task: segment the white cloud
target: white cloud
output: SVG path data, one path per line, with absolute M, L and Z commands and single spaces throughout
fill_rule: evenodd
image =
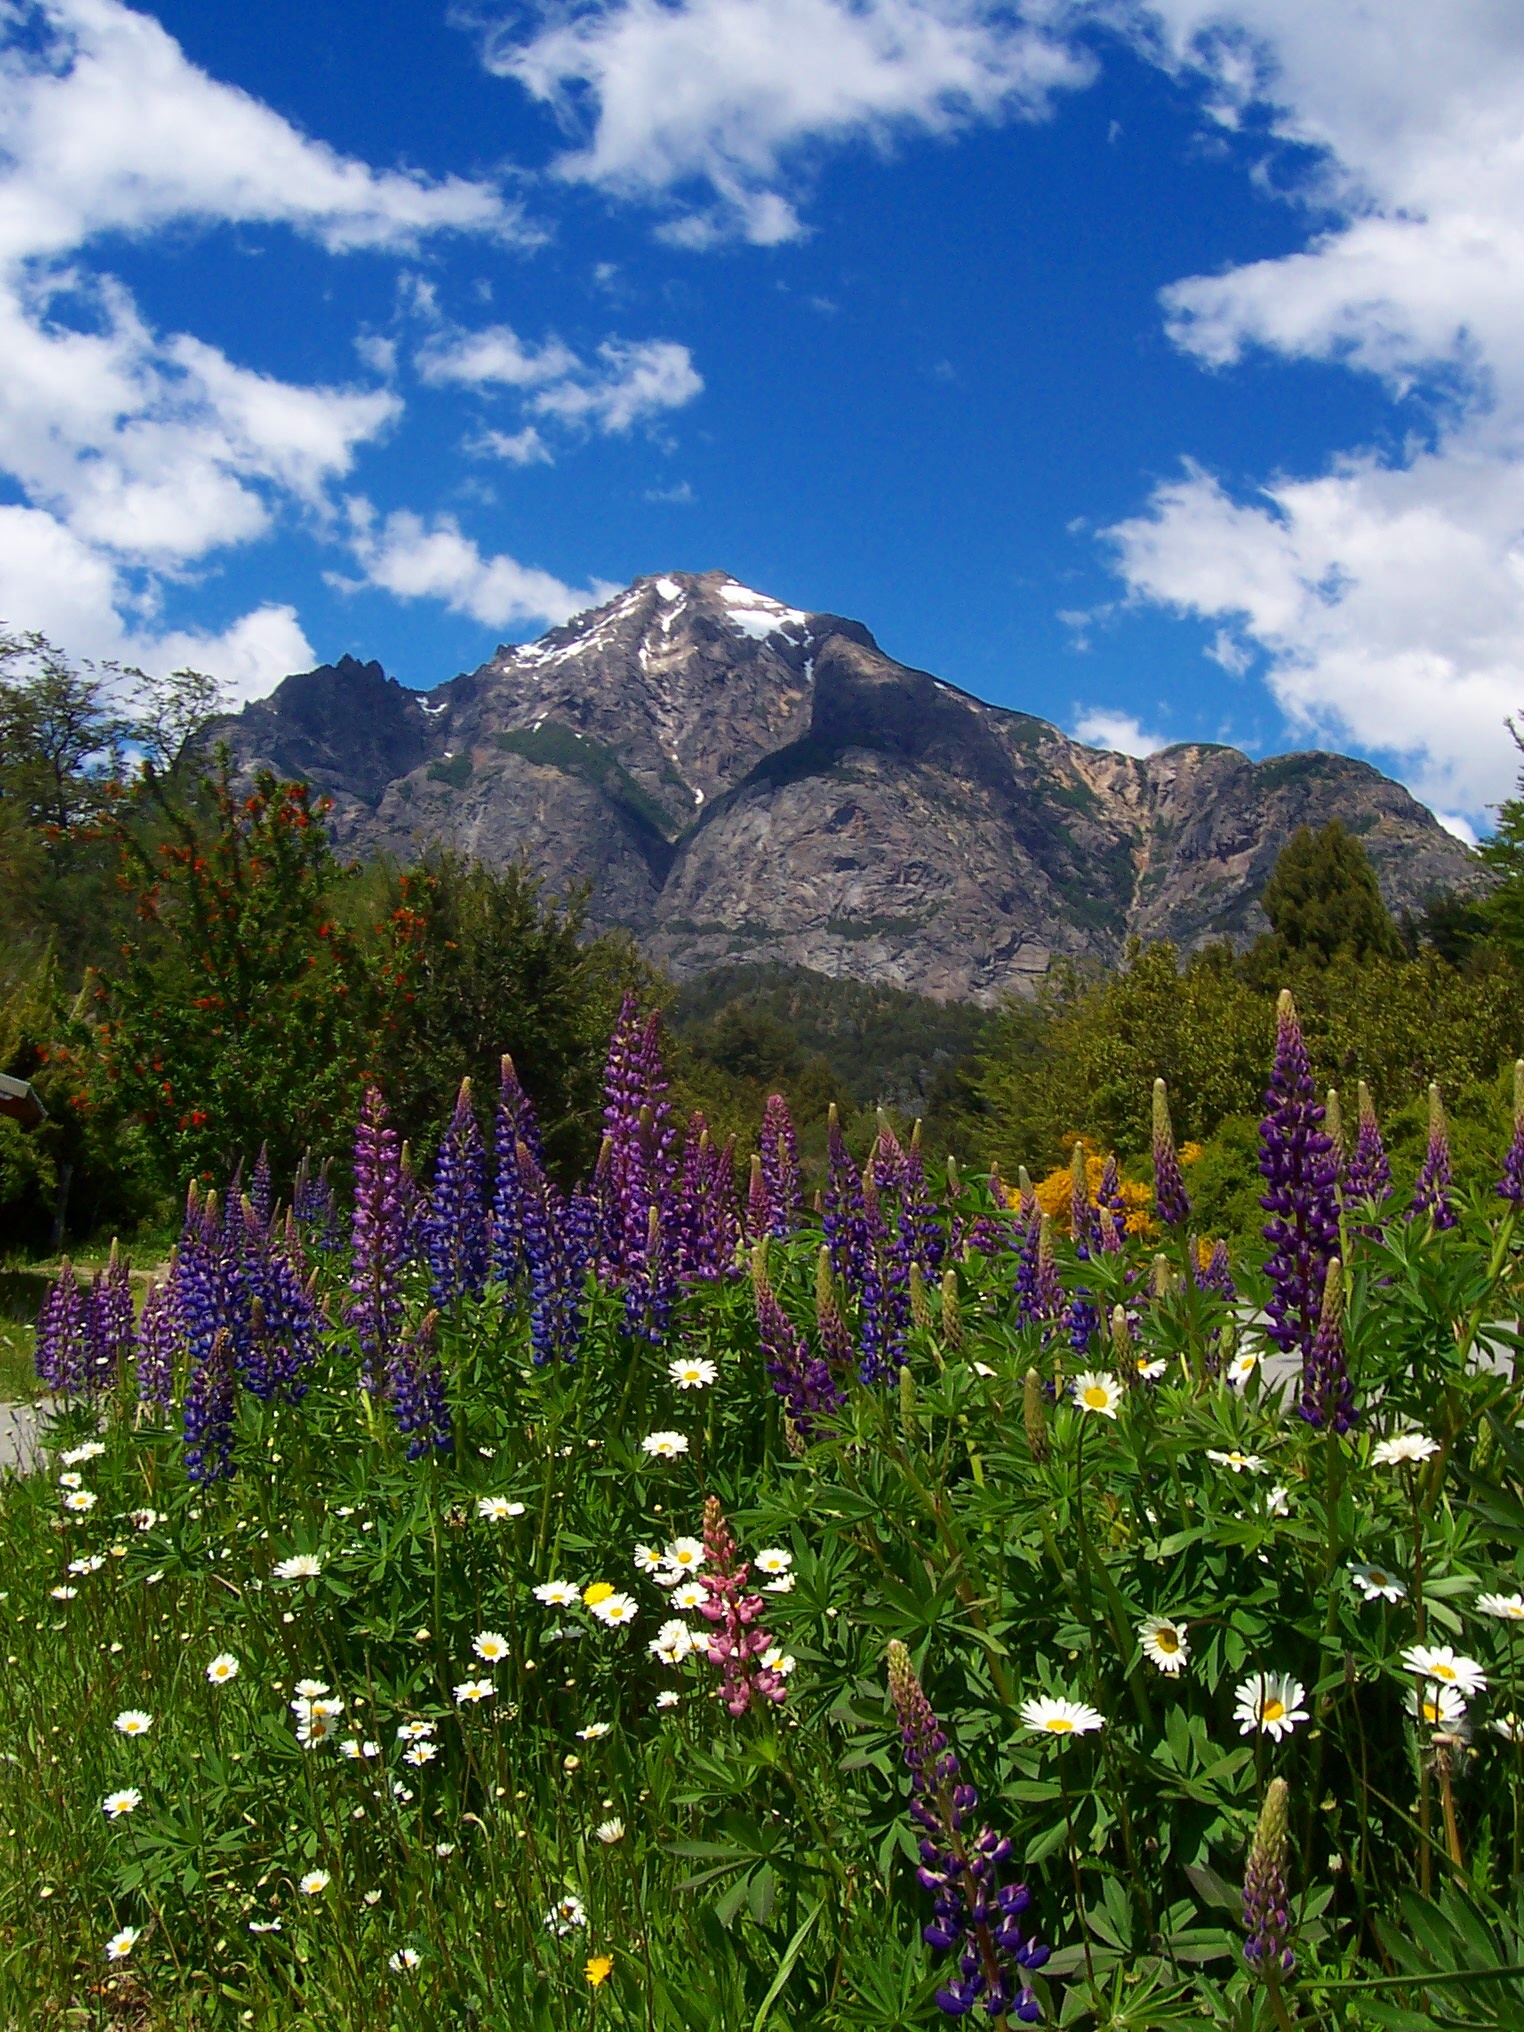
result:
M 151 643 L 146 659 L 141 653 L 131 659 L 165 671 L 187 666 L 218 678 L 229 701 L 236 705 L 267 695 L 286 675 L 314 668 L 320 661 L 299 623 L 295 609 L 289 605 L 266 604 L 239 619 L 218 635 L 174 630 Z
M 554 337 L 538 348 L 525 344 L 511 328 L 500 325 L 473 332 L 443 325 L 421 345 L 416 359 L 422 379 L 435 385 L 452 384 L 481 389 L 505 387 L 521 392 L 531 414 L 615 435 L 627 431 L 633 424 L 688 404 L 704 387 L 687 346 L 668 340 L 604 341 L 592 361 L 584 361 Z M 549 456 L 532 427 L 512 439 L 490 432 L 491 450 L 522 463 Z
M 540 463 L 553 463 L 552 454 L 537 430 L 531 425 L 515 433 L 506 433 L 490 429 L 467 441 L 466 449 L 477 456 L 494 457 L 515 465 L 524 466 Z
M 998 0 L 659 0 L 596 0 L 575 13 L 560 11 L 525 41 L 505 29 L 488 36 L 486 62 L 579 127 L 583 107 L 592 107 L 591 130 L 557 165 L 559 174 L 631 199 L 674 200 L 708 190 L 663 229 L 666 238 L 695 247 L 738 235 L 763 246 L 793 239 L 803 231 L 788 189 L 789 172 L 809 145 L 866 138 L 882 147 L 904 131 L 945 132 L 967 122 L 1041 116 L 1054 92 L 1086 83 L 1093 67 L 1040 25 L 1049 7 L 998 4 Z
M 473 332 L 453 328 L 441 329 L 424 342 L 417 355 L 418 370 L 425 381 L 437 385 L 453 383 L 477 388 L 495 383 L 525 389 L 563 379 L 579 370 L 576 356 L 563 344 L 554 338 L 538 349 L 526 346 L 508 326 L 500 325 Z
M 1144 758 L 1170 745 L 1168 738 L 1145 730 L 1136 717 L 1124 712 L 1101 708 L 1088 708 L 1080 713 L 1072 729 L 1073 737 L 1084 744 L 1115 751 L 1139 758 Z
M 1417 400 L 1428 424 L 1400 453 L 1347 456 L 1314 477 L 1276 476 L 1245 501 L 1196 468 L 1155 492 L 1147 512 L 1110 531 L 1133 593 L 1230 625 L 1217 642 L 1241 657 L 1246 636 L 1270 655 L 1269 685 L 1299 732 L 1353 741 L 1396 762 L 1420 793 L 1474 816 L 1511 787 L 1517 761 L 1501 721 L 1524 703 L 1524 107 L 1524 12 L 1482 0 L 1388 0 L 1379 10 L 1353 0 L 1159 0 L 1133 24 L 1163 62 L 1207 76 L 1216 116 L 1231 125 L 1256 106 L 1278 139 L 1316 151 L 1304 190 L 1317 226 L 1303 252 L 1179 281 L 1163 298 L 1170 335 L 1211 369 L 1228 368 L 1254 347 L 1292 358 L 1342 362 Z
M 427 597 L 441 600 L 451 609 L 493 628 L 510 628 L 534 621 L 556 624 L 610 597 L 618 588 L 597 581 L 588 589 L 574 589 L 543 570 L 521 564 L 507 555 L 484 556 L 473 539 L 464 534 L 453 517 L 441 514 L 429 523 L 409 511 L 396 511 L 376 529 L 368 503 L 352 501 L 353 546 L 367 583 L 405 599 Z

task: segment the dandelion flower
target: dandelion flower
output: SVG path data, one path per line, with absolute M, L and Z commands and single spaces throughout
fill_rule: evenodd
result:
M 1138 1626 L 1138 1634 L 1144 1653 L 1157 1668 L 1171 1676 L 1177 1675 L 1188 1661 L 1189 1645 L 1185 1629 L 1172 1617 L 1155 1615 L 1145 1618 Z
M 128 1787 L 110 1793 L 102 1800 L 102 1811 L 108 1819 L 115 1820 L 130 1814 L 141 1804 L 142 1796 L 138 1789 Z
M 591 1610 L 596 1610 L 600 1604 L 613 1597 L 615 1590 L 610 1583 L 600 1581 L 591 1584 L 583 1590 L 581 1600 Z
M 398 1973 L 410 1972 L 420 1967 L 421 1957 L 419 1951 L 411 1947 L 405 1947 L 396 1951 L 389 1957 L 388 1966 L 392 1971 Z
M 315 1554 L 297 1554 L 278 1562 L 273 1569 L 275 1578 L 282 1580 L 298 1580 L 318 1577 L 322 1570 L 322 1559 Z
M 524 1503 L 511 1501 L 501 1496 L 485 1496 L 478 1500 L 477 1514 L 480 1519 L 491 1521 L 507 1521 L 524 1514 L 525 1507 Z
M 128 1737 L 138 1737 L 147 1734 L 152 1726 L 152 1716 L 146 1712 L 134 1709 L 129 1709 L 118 1713 L 114 1725 L 117 1731 Z
M 233 1654 L 223 1653 L 213 1658 L 206 1667 L 206 1676 L 209 1682 L 218 1685 L 225 1684 L 237 1676 L 240 1668 L 238 1659 Z
M 1351 1563 L 1350 1570 L 1353 1582 L 1367 1601 L 1378 1599 L 1393 1603 L 1402 1599 L 1406 1592 L 1404 1584 L 1387 1570 L 1379 1566 Z
M 113 1962 L 123 1960 L 130 1955 L 140 1935 L 140 1930 L 129 1926 L 121 1929 L 106 1942 L 104 1952 L 107 1960 Z
M 1076 1376 L 1071 1385 L 1071 1397 L 1081 1411 L 1115 1419 L 1123 1394 L 1115 1378 L 1100 1372 L 1088 1371 Z
M 686 1435 L 673 1431 L 659 1431 L 646 1436 L 641 1443 L 643 1451 L 652 1458 L 671 1460 L 689 1452 L 689 1441 Z
M 595 1830 L 595 1838 L 604 1845 L 615 1845 L 624 1838 L 626 1830 L 622 1818 L 612 1817 L 601 1822 Z
M 1235 1473 L 1262 1471 L 1265 1465 L 1263 1458 L 1255 1454 L 1247 1453 L 1235 1448 L 1227 1450 L 1208 1449 L 1207 1457 L 1213 1462 L 1226 1467 Z
M 405 1751 L 403 1761 L 416 1768 L 422 1768 L 432 1761 L 438 1754 L 438 1744 L 428 1740 L 423 1740 L 414 1743 Z
M 606 1597 L 592 1605 L 592 1614 L 607 1627 L 614 1628 L 626 1625 L 634 1620 L 638 1612 L 638 1605 L 631 1596 L 619 1593 L 611 1593 Z
M 477 1704 L 484 1700 L 494 1697 L 495 1687 L 491 1681 L 484 1678 L 466 1681 L 455 1686 L 453 1690 L 456 1705 Z
M 680 1704 L 680 1696 L 675 1690 L 667 1689 L 657 1693 L 655 1704 L 656 1708 L 664 1710 L 674 1708 Z
M 1475 1607 L 1482 1613 L 1507 1621 L 1524 1621 L 1524 1595 L 1517 1593 L 1506 1596 L 1494 1593 L 1485 1593 L 1478 1596 Z
M 586 1925 L 587 1916 L 585 1907 L 580 1899 L 571 1893 L 556 1902 L 545 1915 L 545 1926 L 559 1937 L 563 1937 L 574 1928 Z
M 1412 1430 L 1380 1442 L 1373 1451 L 1371 1458 L 1373 1466 L 1383 1466 L 1424 1460 L 1440 1450 L 1438 1442 L 1422 1433 Z
M 1311 1719 L 1301 1704 L 1305 1697 L 1305 1687 L 1290 1675 L 1260 1673 L 1252 1676 L 1236 1689 L 1235 1719 L 1240 1722 L 1240 1733 L 1246 1735 L 1259 1731 L 1271 1735 L 1277 1742 L 1297 1724 Z
M 585 1965 L 585 1976 L 588 1983 L 595 1988 L 599 1987 L 610 1977 L 614 1965 L 613 1958 L 608 1955 L 590 1956 Z
M 299 1879 L 298 1888 L 303 1895 L 310 1897 L 318 1895 L 326 1889 L 331 1881 L 331 1875 L 327 1870 L 317 1869 L 306 1873 Z
M 94 1492 L 82 1488 L 68 1492 L 64 1499 L 64 1508 L 72 1513 L 81 1514 L 87 1513 L 95 1507 L 99 1499 Z
M 1450 1646 L 1434 1647 L 1416 1644 L 1402 1653 L 1403 1667 L 1410 1673 L 1434 1680 L 1442 1685 L 1453 1685 L 1469 1698 L 1487 1686 L 1486 1676 L 1479 1662 L 1464 1656 L 1458 1656 Z
M 64 1585 L 58 1585 L 51 1588 L 49 1592 L 51 1598 L 60 1601 L 70 1601 L 77 1598 L 78 1590 L 72 1586 Z
M 1431 1728 L 1448 1728 L 1460 1722 L 1466 1714 L 1466 1703 L 1457 1688 L 1450 1685 L 1440 1684 L 1413 1690 L 1409 1709 L 1419 1721 Z
M 661 1553 L 652 1546 L 642 1543 L 634 1547 L 633 1564 L 638 1572 L 655 1575 L 662 1571 L 664 1562 Z
M 585 1741 L 592 1741 L 600 1739 L 610 1733 L 611 1725 L 605 1722 L 595 1722 L 578 1729 L 576 1733 L 579 1739 Z
M 106 1450 L 104 1443 L 97 1441 L 88 1441 L 64 1452 L 59 1456 L 60 1464 L 66 1468 L 72 1468 L 103 1455 Z
M 756 1571 L 770 1576 L 781 1575 L 793 1566 L 793 1554 L 782 1548 L 772 1547 L 763 1549 L 756 1553 L 752 1563 Z
M 707 1388 L 715 1382 L 717 1375 L 717 1366 L 713 1361 L 705 1358 L 694 1357 L 674 1359 L 669 1365 L 669 1375 L 676 1387 L 684 1391 Z
M 1030 1731 L 1062 1737 L 1084 1734 L 1101 1728 L 1105 1720 L 1099 1712 L 1086 1704 L 1065 1699 L 1045 1696 L 1027 1700 L 1020 1709 L 1022 1722 Z
M 479 1633 L 473 1642 L 473 1652 L 486 1663 L 498 1663 L 509 1655 L 510 1647 L 506 1639 L 499 1633 L 490 1630 Z
M 1253 1374 L 1259 1363 L 1258 1354 L 1246 1351 L 1235 1354 L 1230 1360 L 1225 1373 L 1226 1379 L 1230 1386 L 1237 1388 L 1243 1387 Z
M 575 1606 L 579 1598 L 578 1590 L 572 1582 L 553 1580 L 537 1585 L 533 1590 L 534 1597 L 544 1605 L 559 1608 Z

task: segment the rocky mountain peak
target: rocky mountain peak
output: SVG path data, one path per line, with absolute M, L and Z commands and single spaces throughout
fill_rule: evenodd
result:
M 653 574 L 529 644 L 502 647 L 483 667 L 419 694 L 350 657 L 289 680 L 227 726 L 239 758 L 313 781 L 332 796 L 334 830 L 351 852 L 384 848 L 405 859 L 436 838 L 498 863 L 525 854 L 556 893 L 589 882 L 593 923 L 629 927 L 655 959 L 680 974 L 735 960 L 789 960 L 829 974 L 884 980 L 943 996 L 985 1000 L 1033 985 L 1055 955 L 1113 960 L 1129 936 L 1245 940 L 1264 927 L 1255 901 L 1278 851 L 1297 825 L 1338 816 L 1365 841 L 1389 902 L 1399 908 L 1476 879 L 1472 859 L 1402 787 L 1350 758 L 1314 753 L 1257 763 L 1227 747 L 1186 743 L 1143 761 L 1079 745 L 1044 720 L 993 706 L 886 655 L 862 623 L 792 607 L 721 572 Z

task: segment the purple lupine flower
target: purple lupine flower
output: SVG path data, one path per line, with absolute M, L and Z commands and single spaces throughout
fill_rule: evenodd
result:
M 1341 1261 L 1335 1256 L 1328 1265 L 1319 1322 L 1311 1351 L 1304 1360 L 1299 1415 L 1315 1429 L 1331 1430 L 1342 1437 L 1356 1421 L 1353 1389 L 1348 1370 L 1342 1323 L 1343 1302 Z
M 1204 1265 L 1200 1258 L 1200 1244 L 1193 1253 L 1194 1275 L 1199 1290 L 1215 1292 L 1231 1302 L 1237 1299 L 1237 1289 L 1232 1275 L 1229 1249 L 1226 1240 L 1220 1238 L 1212 1244 Z
M 1087 1290 L 1081 1288 L 1075 1292 L 1069 1303 L 1065 1320 L 1070 1348 L 1076 1353 L 1084 1355 L 1089 1352 L 1093 1338 L 1100 1328 L 1100 1315 Z
M 1409 1218 L 1429 1217 L 1436 1232 L 1451 1229 L 1458 1224 L 1451 1203 L 1451 1157 L 1446 1119 L 1438 1084 L 1431 1083 L 1428 1090 L 1428 1137 L 1425 1157 L 1409 1212 Z
M 1355 1149 L 1345 1168 L 1342 1193 L 1343 1203 L 1347 1208 L 1369 1202 L 1379 1208 L 1391 1195 L 1391 1174 L 1374 1105 L 1366 1081 L 1358 1082 L 1358 1123 Z M 1365 1231 L 1373 1237 L 1381 1232 L 1378 1225 Z
M 501 1056 L 499 1097 L 496 1110 L 494 1144 L 495 1171 L 491 1218 L 492 1269 L 497 1280 L 510 1284 L 526 1269 L 517 1145 L 522 1139 L 538 1164 L 543 1169 L 543 1149 L 533 1107 L 520 1082 L 511 1057 L 505 1053 Z
M 927 1184 L 919 1123 L 917 1122 L 906 1154 L 905 1175 L 901 1193 L 901 1220 L 910 1254 L 927 1280 L 938 1277 L 946 1258 L 946 1238 Z
M 914 1671 L 908 1650 L 896 1639 L 888 1646 L 888 1687 L 901 1735 L 904 1759 L 911 1773 L 910 1813 L 920 1829 L 918 1880 L 933 1896 L 933 1922 L 922 1930 L 928 1946 L 958 1955 L 957 1974 L 937 1991 L 937 2006 L 949 2016 L 965 2016 L 979 2004 L 990 2018 L 1009 2016 L 1032 2023 L 1040 2016 L 1039 2000 L 1023 1974 L 1041 1968 L 1050 1953 L 1026 1920 L 1031 1895 L 1023 1883 L 1000 1884 L 1000 1868 L 1012 1855 L 1012 1843 L 987 1827 L 969 1828 L 978 1806 L 977 1790 L 962 1777 L 959 1763 Z
M 734 1138 L 728 1139 L 721 1150 L 714 1147 L 702 1112 L 695 1111 L 690 1119 L 684 1146 L 679 1197 L 677 1232 L 680 1275 L 691 1280 L 713 1282 L 734 1273 L 739 1232 L 734 1192 Z
M 816 1294 L 816 1320 L 822 1348 L 833 1372 L 844 1372 L 852 1365 L 853 1354 L 852 1338 L 838 1302 L 828 1247 L 822 1246 L 817 1257 Z
M 174 1310 L 173 1273 L 168 1280 L 150 1279 L 136 1327 L 136 1378 L 139 1403 L 162 1414 L 168 1411 L 173 1396 L 174 1368 L 179 1336 Z
M 188 1191 L 185 1217 L 171 1272 L 172 1301 L 175 1319 L 192 1367 L 207 1362 L 218 1332 L 230 1324 L 222 1314 L 223 1281 L 220 1264 L 224 1237 L 215 1193 L 208 1192 L 203 1199 L 193 1181 Z
M 470 1078 L 461 1081 L 453 1116 L 436 1155 L 435 1180 L 423 1231 L 424 1246 L 431 1273 L 431 1298 L 435 1307 L 446 1307 L 461 1297 L 480 1298 L 485 1287 L 490 1261 L 485 1152 L 473 1105 Z
M 872 1159 L 864 1174 L 862 1195 L 867 1247 L 860 1288 L 860 1378 L 866 1385 L 897 1374 L 904 1352 L 910 1324 L 909 1275 L 911 1258 L 902 1207 L 897 1204 L 899 1184 L 905 1178 L 905 1153 L 885 1121 Z M 896 1203 L 890 1215 L 884 1200 L 892 1196 Z
M 862 1180 L 848 1152 L 840 1126 L 836 1105 L 831 1103 L 828 1113 L 828 1165 L 822 1212 L 822 1230 L 837 1279 L 848 1294 L 860 1291 L 867 1271 L 870 1248 Z
M 252 1394 L 266 1402 L 280 1396 L 294 1405 L 307 1394 L 307 1375 L 318 1354 L 318 1321 L 315 1276 L 304 1282 L 294 1222 L 287 1231 L 270 1232 L 259 1224 L 256 1215 L 245 1220 L 239 1282 L 240 1314 L 235 1331 L 235 1354 L 239 1378 Z
M 1495 1189 L 1497 1195 L 1517 1206 L 1524 1203 L 1524 1058 L 1514 1062 L 1514 1111 L 1512 1137 L 1505 1157 L 1502 1175 Z
M 293 1189 L 292 1211 L 297 1221 L 307 1228 L 313 1245 L 326 1252 L 337 1248 L 339 1240 L 335 1201 L 330 1178 L 330 1160 L 325 1160 L 316 1174 L 312 1173 L 310 1151 L 305 1153 L 299 1165 Z
M 1076 1256 L 1087 1261 L 1091 1252 L 1092 1230 L 1092 1208 L 1089 1190 L 1087 1160 L 1084 1144 L 1076 1141 L 1071 1157 L 1070 1176 L 1070 1211 L 1071 1237 Z
M 1269 1215 L 1262 1232 L 1272 1251 L 1263 1268 L 1273 1290 L 1268 1306 L 1269 1336 L 1283 1352 L 1309 1357 L 1318 1326 L 1328 1265 L 1338 1250 L 1338 1211 L 1331 1140 L 1322 1132 L 1323 1107 L 1315 1101 L 1309 1059 L 1291 994 L 1283 989 L 1277 1006 L 1277 1038 L 1271 1080 L 1266 1096 L 1267 1113 L 1260 1126 L 1260 1170 L 1268 1185 L 1259 1203 Z
M 750 1173 L 746 1212 L 746 1232 L 749 1240 L 754 1241 L 771 1232 L 772 1208 L 761 1156 L 753 1152 L 750 1164 Z
M 1028 1225 L 1018 1265 L 1016 1281 L 1018 1324 L 1046 1323 L 1059 1317 L 1065 1309 L 1065 1296 L 1054 1256 L 1051 1221 L 1047 1214 L 1041 1214 Z
M 604 1241 L 605 1268 L 611 1282 L 625 1290 L 625 1331 L 654 1342 L 663 1338 L 674 1299 L 681 1244 L 673 1146 L 675 1138 L 660 1051 L 660 1015 L 655 1011 L 640 1025 L 633 996 L 626 995 L 611 1043 L 605 1071 L 607 1172 L 602 1201 L 606 1217 Z
M 1119 1230 L 1125 1232 L 1128 1211 L 1120 1177 L 1119 1163 L 1114 1153 L 1107 1153 L 1096 1197 L 1097 1207 L 1109 1209 Z
M 790 1322 L 760 1267 L 755 1274 L 759 1337 L 768 1374 L 777 1395 L 782 1399 L 789 1417 L 805 1440 L 813 1439 L 819 1418 L 838 1412 L 845 1400 L 826 1359 L 811 1354 L 805 1341 Z
M 35 1330 L 34 1366 L 40 1381 L 51 1392 L 68 1397 L 84 1394 L 86 1362 L 86 1300 L 80 1289 L 71 1261 L 66 1256 L 61 1262 L 59 1274 L 45 1294 Z
M 803 1200 L 796 1131 L 786 1101 L 782 1095 L 772 1094 L 765 1103 L 760 1139 L 761 1166 L 766 1189 L 770 1230 L 776 1238 L 785 1239 L 797 1231 L 802 1214 Z
M 345 1317 L 357 1333 L 362 1360 L 361 1387 L 372 1393 L 381 1385 L 396 1339 L 403 1311 L 400 1283 L 405 1247 L 400 1146 L 378 1087 L 366 1086 L 357 1128 L 354 1162 L 355 1189 L 352 1234 L 351 1302 Z
M 705 1501 L 703 1527 L 705 1566 L 697 1577 L 707 1593 L 698 1611 L 712 1627 L 712 1634 L 702 1642 L 706 1657 L 722 1671 L 721 1697 L 732 1717 L 740 1717 L 755 1701 L 781 1705 L 787 1697 L 786 1679 L 780 1672 L 760 1661 L 773 1647 L 772 1635 L 757 1621 L 765 1608 L 761 1595 L 745 1592 L 751 1568 L 739 1557 L 739 1548 L 717 1498 L 710 1496 Z
M 555 1360 L 575 1362 L 582 1331 L 586 1269 L 597 1248 L 598 1225 L 595 1206 L 587 1195 L 577 1194 L 568 1210 L 557 1187 L 548 1179 L 530 1147 L 521 1139 L 516 1148 L 522 1233 L 531 1284 L 530 1337 L 533 1363 L 540 1368 Z
M 1294 1971 L 1297 1962 L 1290 1944 L 1292 1925 L 1287 1884 L 1287 1853 L 1288 1787 L 1284 1779 L 1277 1777 L 1269 1782 L 1251 1846 L 1243 1886 L 1244 1958 L 1254 1972 L 1270 1983 Z
M 1153 1147 L 1155 1211 L 1159 1219 L 1169 1226 L 1177 1226 L 1189 1219 L 1191 1209 L 1176 1148 L 1169 1107 L 1166 1082 L 1157 1077 L 1153 1086 Z
M 273 1183 L 267 1142 L 262 1142 L 256 1160 L 251 1179 L 248 1196 L 255 1215 L 262 1226 L 269 1226 L 273 1209 Z
M 193 1360 L 187 1383 L 183 1407 L 184 1464 L 188 1480 L 204 1485 L 232 1476 L 232 1454 L 236 1405 L 236 1382 L 232 1338 L 227 1328 L 217 1330 L 210 1348 Z
M 409 1439 L 406 1457 L 415 1461 L 431 1449 L 445 1451 L 452 1445 L 452 1432 L 442 1368 L 435 1347 L 434 1336 L 438 1313 L 431 1309 L 413 1330 L 399 1340 L 388 1364 L 386 1382 L 399 1432 Z
M 109 1391 L 116 1382 L 123 1362 L 132 1354 L 135 1336 L 135 1322 L 129 1270 L 114 1239 L 105 1272 L 96 1271 L 86 1298 L 85 1336 L 86 1352 L 84 1383 L 86 1394 Z

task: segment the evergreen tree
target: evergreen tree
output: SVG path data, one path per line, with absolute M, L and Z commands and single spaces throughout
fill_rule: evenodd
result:
M 1524 964 L 1524 765 L 1521 768 L 1514 796 L 1496 807 L 1497 823 L 1492 837 L 1482 842 L 1477 852 L 1497 881 L 1482 905 L 1496 941 L 1516 964 Z M 1517 748 L 1524 756 L 1524 735 L 1512 720 L 1508 728 Z
M 1261 895 L 1261 906 L 1283 951 L 1329 962 L 1341 954 L 1358 960 L 1370 957 L 1400 958 L 1402 942 L 1382 898 L 1364 846 L 1336 818 L 1315 833 L 1307 826 L 1299 827 L 1282 851 Z

